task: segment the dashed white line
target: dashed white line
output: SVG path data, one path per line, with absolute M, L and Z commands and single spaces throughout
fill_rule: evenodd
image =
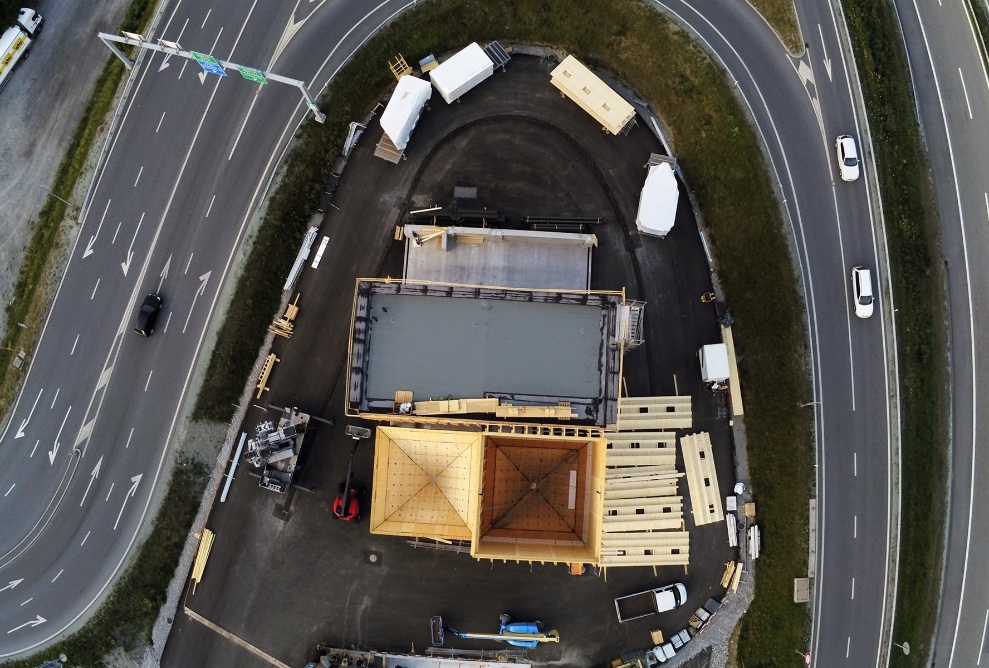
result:
M 989 625 L 989 610 L 987 610 L 983 628 L 981 641 L 980 644 L 980 649 L 985 647 L 986 632 Z M 982 656 L 985 652 L 980 652 L 976 665 L 980 665 Z
M 855 580 L 854 576 L 851 580 L 851 600 L 854 600 L 855 596 Z
M 853 538 L 857 538 L 857 515 L 856 515 L 854 516 L 853 517 Z
M 64 571 L 64 569 L 61 569 L 55 577 L 53 578 L 52 583 L 54 583 L 60 576 Z
M 187 274 L 188 271 L 190 267 L 194 254 L 195 253 L 191 253 L 183 274 Z
M 60 390 L 60 388 L 56 388 L 56 390 L 55 395 L 51 404 L 50 409 L 53 409 L 56 401 Z
M 74 343 L 70 352 L 70 356 L 73 355 L 79 340 L 80 334 L 77 334 Z
M 211 11 L 211 7 L 207 12 L 207 13 L 205 17 L 201 26 L 201 29 L 203 29 L 207 21 L 210 16 L 212 9 Z
M 153 368 L 150 372 L 145 385 L 144 391 L 147 392 L 150 382 L 151 378 L 153 374 Z
M 84 546 L 84 545 L 91 533 L 91 531 L 89 531 L 84 538 L 81 543 L 80 546 Z
M 100 282 L 100 279 L 98 278 L 95 286 L 91 295 L 91 300 L 95 299 L 94 298 Z
M 188 60 L 184 60 L 179 74 L 178 79 L 181 79 L 182 75 L 183 75 L 185 70 L 188 63 Z
M 173 312 L 170 311 L 166 320 L 166 322 L 165 326 L 163 330 L 163 333 L 167 333 L 168 325 L 170 322 L 171 317 Z
M 850 635 L 847 640 L 846 647 L 846 659 L 849 658 L 850 652 Z
M 216 195 L 213 195 L 213 196 L 210 203 L 205 217 L 207 217 L 208 218 L 211 211 L 213 205 L 215 201 Z
M 118 221 L 118 225 L 110 244 L 114 244 L 118 234 L 119 234 L 120 228 L 121 230 L 122 221 Z
M 125 445 L 125 449 L 129 448 L 129 445 L 131 441 L 134 432 L 134 428 L 131 428 L 131 429 L 129 433 L 128 438 Z
M 34 597 L 31 597 L 20 604 L 20 607 L 22 607 L 33 600 Z
M 40 442 L 40 439 L 36 441 L 35 445 L 32 450 L 30 456 L 32 459 L 38 446 Z
M 166 112 L 163 112 L 156 129 L 156 133 L 160 132 L 159 131 Z
M 143 172 L 143 165 L 139 168 L 139 172 L 135 181 L 134 186 L 136 188 L 138 184 L 140 179 Z
M 853 473 L 854 477 L 857 477 L 857 452 L 853 452 Z
M 961 82 L 966 103 L 968 112 L 968 116 L 971 121 L 973 119 L 973 115 L 966 86 L 961 68 L 958 68 L 958 71 Z
M 108 501 L 112 492 L 115 483 L 111 483 L 111 485 L 107 495 L 105 501 Z
M 16 483 L 15 483 L 14 484 L 13 483 L 5 494 L 4 497 L 5 498 L 9 495 L 16 485 Z

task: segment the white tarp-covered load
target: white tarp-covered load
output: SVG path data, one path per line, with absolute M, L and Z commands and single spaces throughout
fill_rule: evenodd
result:
M 397 148 L 404 150 L 423 107 L 431 96 L 431 88 L 430 83 L 409 75 L 400 78 L 393 94 L 380 118 L 381 125 L 385 133 Z
M 664 237 L 674 226 L 679 194 L 677 182 L 671 164 L 665 162 L 650 166 L 645 183 L 642 189 L 636 219 L 636 227 L 643 233 Z
M 432 83 L 447 103 L 452 103 L 479 83 L 493 74 L 494 64 L 476 42 L 469 45 L 429 72 Z
M 704 345 L 699 352 L 702 379 L 704 383 L 719 382 L 725 382 L 729 380 L 730 375 L 727 346 L 723 344 Z

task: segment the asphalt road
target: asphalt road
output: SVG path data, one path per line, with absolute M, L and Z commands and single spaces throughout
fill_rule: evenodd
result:
M 888 568 L 890 550 L 894 548 L 889 504 L 892 438 L 889 425 L 897 420 L 892 365 L 890 305 L 886 303 L 888 271 L 880 253 L 883 233 L 863 178 L 851 184 L 838 180 L 834 143 L 837 134 L 852 134 L 862 143 L 864 135 L 851 96 L 848 72 L 855 67 L 845 59 L 828 3 L 800 3 L 797 11 L 808 48 L 799 60 L 788 56 L 776 37 L 745 3 L 713 2 L 700 6 L 666 0 L 662 4 L 688 25 L 735 79 L 768 149 L 771 170 L 778 182 L 795 247 L 807 309 L 815 403 L 805 408 L 816 413 L 818 541 L 810 652 L 816 665 L 879 666 L 888 648 L 886 602 L 893 573 Z M 883 287 L 874 317 L 862 322 L 850 312 L 850 270 L 859 265 L 869 266 Z M 871 178 L 869 160 L 862 165 L 865 178 Z M 764 541 L 771 540 L 772 528 L 767 526 Z
M 989 376 L 989 366 L 983 351 L 989 339 L 986 334 L 986 310 L 989 281 L 989 268 L 983 260 L 989 250 L 989 207 L 986 157 L 989 153 L 989 83 L 976 36 L 964 4 L 896 2 L 912 70 L 920 115 L 936 189 L 947 278 L 950 333 L 951 401 L 951 487 L 945 571 L 933 665 L 940 667 L 973 667 L 987 660 L 986 636 L 989 619 L 989 562 L 984 558 L 989 550 L 989 519 L 984 512 L 989 500 L 983 481 L 989 473 L 989 463 L 983 446 L 988 403 L 978 388 Z M 899 642 L 922 642 L 927 639 L 895 638 Z
M 256 86 L 238 78 L 199 77 L 198 64 L 155 56 L 145 62 L 106 164 L 98 175 L 82 229 L 7 430 L 0 439 L 0 456 L 6 464 L 0 475 L 0 526 L 0 570 L 7 585 L 0 593 L 0 657 L 18 655 L 62 633 L 83 616 L 103 594 L 129 555 L 167 465 L 172 439 L 222 283 L 230 272 L 247 224 L 283 150 L 304 112 L 297 90 Z M 358 42 L 405 3 L 383 3 L 375 7 L 320 4 L 301 7 L 239 2 L 211 8 L 180 2 L 168 5 L 156 35 L 240 63 L 266 68 L 276 50 L 280 53 L 274 68 L 281 74 L 309 81 L 316 92 Z M 160 292 L 166 301 L 154 337 L 145 340 L 132 333 L 136 305 L 148 292 Z M 317 59 L 303 45 L 309 39 L 324 45 Z

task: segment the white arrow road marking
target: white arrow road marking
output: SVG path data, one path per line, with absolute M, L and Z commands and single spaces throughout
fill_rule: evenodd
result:
M 123 512 L 127 504 L 127 500 L 136 494 L 136 490 L 144 474 L 139 474 L 131 478 L 132 485 L 128 493 L 125 494 L 124 500 L 115 523 L 113 529 L 116 530 Z
M 103 457 L 102 454 L 91 474 L 91 478 L 88 484 L 85 492 L 80 503 L 80 508 L 85 501 L 87 497 L 94 480 L 98 477 Z
M 168 275 L 168 271 L 170 266 L 172 255 L 170 254 L 160 274 L 160 281 L 157 292 L 160 293 L 163 282 Z
M 134 254 L 133 254 L 132 250 L 141 225 L 145 216 L 145 212 L 142 212 L 142 214 L 127 252 L 127 260 L 121 264 L 124 276 L 126 276 L 128 272 Z
M 21 438 L 25 435 L 24 431 L 25 427 L 29 424 L 34 411 L 43 393 L 43 389 L 39 391 L 39 394 L 34 403 L 28 417 L 22 421 L 21 425 L 16 433 L 14 438 L 17 439 Z
M 821 39 L 822 49 L 824 52 L 824 58 L 823 62 L 830 81 L 834 82 L 833 81 L 832 73 L 831 60 L 827 56 L 826 48 L 822 29 L 820 24 L 818 24 L 819 32 Z
M 0 587 L 0 592 L 10 589 L 14 588 L 24 580 L 19 578 L 18 580 L 14 580 L 9 582 L 9 584 L 1 588 Z
M 199 288 L 194 296 L 193 302 L 183 328 L 182 333 L 185 333 L 195 307 L 196 301 L 198 297 L 204 294 L 206 285 L 211 275 L 211 270 L 198 277 L 201 282 Z
M 29 626 L 31 627 L 35 627 L 46 622 L 47 620 L 39 615 L 37 615 L 35 620 L 32 620 L 14 628 L 10 629 L 7 633 L 10 634 L 21 629 Z
M 103 215 L 100 221 L 96 232 L 89 241 L 83 254 L 83 258 L 87 257 L 94 252 L 93 247 L 94 244 L 99 235 L 103 223 L 108 211 L 108 209 L 112 200 L 109 198 Z
M 49 457 L 51 466 L 54 464 L 54 460 L 57 454 L 60 445 L 59 440 L 61 434 L 71 410 L 71 405 L 67 411 L 59 430 L 56 436 L 53 448 L 54 449 L 48 452 Z

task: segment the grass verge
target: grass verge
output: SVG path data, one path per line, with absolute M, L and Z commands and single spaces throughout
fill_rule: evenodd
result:
M 117 58 L 111 57 L 106 62 L 66 151 L 56 171 L 50 191 L 53 196 L 48 198 L 33 225 L 33 229 L 13 291 L 12 299 L 5 308 L 6 321 L 0 351 L 0 414 L 6 414 L 27 364 L 16 370 L 11 364 L 16 350 L 22 350 L 30 357 L 48 312 L 53 294 L 46 290 L 46 274 L 57 254 L 62 236 L 59 230 L 66 218 L 78 214 L 78 208 L 67 206 L 85 170 L 86 162 L 103 131 L 120 85 L 126 70 Z M 120 26 L 121 31 L 140 32 L 149 22 L 155 7 L 155 0 L 134 0 Z M 26 323 L 23 329 L 17 323 Z
M 899 642 L 910 640 L 911 654 L 907 657 L 894 650 L 891 666 L 924 666 L 929 660 L 938 604 L 945 495 L 947 491 L 947 407 L 944 389 L 947 385 L 944 281 L 939 261 L 937 210 L 929 182 L 926 158 L 916 124 L 909 73 L 896 18 L 886 0 L 844 0 L 844 7 L 858 63 L 876 157 L 877 174 L 887 226 L 893 293 L 897 310 L 897 330 L 902 419 L 900 426 L 901 442 L 902 490 L 900 524 L 901 542 L 894 636 Z
M 802 52 L 803 45 L 795 11 L 793 0 L 749 0 L 751 3 L 777 33 L 783 42 L 792 52 L 797 53 Z
M 587 63 L 611 70 L 655 107 L 672 131 L 679 162 L 700 205 L 716 251 L 720 277 L 736 318 L 735 335 L 746 393 L 751 472 L 767 549 L 760 559 L 759 594 L 743 624 L 740 651 L 746 666 L 789 665 L 794 648 L 807 645 L 808 608 L 792 604 L 792 578 L 806 574 L 807 511 L 812 475 L 811 413 L 789 400 L 780 405 L 779 397 L 809 399 L 801 302 L 795 290 L 787 243 L 766 169 L 752 169 L 763 162 L 757 139 L 719 69 L 684 34 L 650 7 L 635 0 L 494 0 L 483 3 L 432 0 L 383 29 L 337 77 L 320 104 L 328 112 L 325 126 L 307 122 L 287 160 L 284 178 L 272 197 L 249 260 L 250 274 L 240 277 L 233 302 L 243 306 L 227 313 L 197 401 L 196 417 L 228 422 L 279 302 L 282 282 L 294 259 L 295 247 L 284 240 L 302 238 L 322 185 L 342 145 L 348 122 L 363 117 L 393 82 L 386 62 L 399 52 L 411 59 L 450 51 L 472 41 L 493 39 L 551 45 L 576 54 Z M 783 461 L 789 474 L 777 475 Z
M 154 521 L 150 534 L 137 553 L 132 563 L 93 618 L 86 623 L 83 629 L 62 641 L 30 658 L 4 664 L 5 668 L 32 668 L 63 653 L 68 657 L 70 666 L 99 666 L 106 655 L 114 649 L 130 651 L 150 641 L 151 629 L 166 598 L 167 587 L 173 575 L 191 526 L 199 507 L 208 477 L 208 470 L 203 464 L 189 460 L 180 460 L 174 469 L 162 505 L 163 510 Z

